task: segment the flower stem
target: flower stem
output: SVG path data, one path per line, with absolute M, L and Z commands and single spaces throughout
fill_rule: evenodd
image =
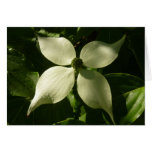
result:
M 76 81 L 72 91 L 71 92 L 68 96 L 68 98 L 72 107 L 73 107 L 74 119 L 78 120 L 80 116 L 81 110 L 80 109 L 82 105 L 82 104 L 81 100 L 77 92 L 77 90 Z M 76 71 L 75 76 L 75 80 L 77 80 L 78 73 Z
M 76 89 L 74 87 L 73 93 L 74 97 L 76 102 L 75 101 L 74 112 L 74 117 L 77 121 L 79 119 L 81 111 L 80 108 L 82 104 L 81 103 L 80 98 L 78 94 Z

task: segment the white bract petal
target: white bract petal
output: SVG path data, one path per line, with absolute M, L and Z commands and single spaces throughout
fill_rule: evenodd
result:
M 28 115 L 39 106 L 43 104 L 51 104 L 56 103 L 60 101 L 66 97 L 74 86 L 75 78 L 74 72 L 73 68 L 68 68 L 60 66 L 58 66 L 50 68 L 43 73 L 38 81 L 37 85 L 36 86 L 36 90 L 35 95 L 32 101 L 31 102 L 27 115 Z
M 40 45 L 40 49 L 42 53 L 47 59 L 56 64 L 61 65 L 70 65 L 72 60 L 76 57 L 76 53 L 73 45 L 72 45 L 70 41 L 64 38 L 45 37 L 38 37 L 39 45 Z
M 120 48 L 124 42 L 126 35 L 124 35 L 120 40 L 112 44 L 108 44 L 100 41 L 93 41 L 85 45 L 82 49 L 80 54 L 80 58 L 82 59 L 85 66 L 93 68 L 101 68 L 106 66 L 110 64 L 117 58 Z
M 107 81 L 104 76 L 99 73 L 95 71 L 83 70 L 81 70 L 78 76 L 77 81 L 77 90 L 79 95 L 84 102 L 86 104 L 90 107 L 96 109 L 104 109 L 110 116 L 113 122 L 112 105 L 112 97 L 110 87 Z

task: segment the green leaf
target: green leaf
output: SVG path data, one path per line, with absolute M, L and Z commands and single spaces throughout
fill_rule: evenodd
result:
M 68 94 L 68 96 L 67 97 L 70 102 L 72 109 L 73 107 L 73 112 L 76 112 L 77 107 L 77 103 L 78 103 L 72 91 Z
M 105 124 L 103 119 L 102 116 L 102 112 L 104 112 L 100 109 L 93 109 L 84 104 L 83 101 L 81 104 L 81 99 L 79 99 L 80 97 L 76 95 L 76 91 L 74 94 L 73 91 L 71 91 L 67 97 L 70 102 L 71 106 L 73 109 L 74 114 L 76 117 L 79 116 L 79 119 L 80 121 L 86 123 L 84 124 L 92 125 L 96 125 Z
M 139 118 L 135 120 L 132 124 L 133 125 L 138 125 L 145 124 L 145 111 L 144 111 Z
M 9 72 L 8 75 L 8 89 L 11 95 L 14 96 L 29 97 L 29 98 L 33 97 L 35 91 L 35 87 L 38 80 L 39 76 L 38 72 Z
M 85 113 L 79 117 L 79 120 L 83 122 L 86 122 L 86 113 Z
M 28 67 L 26 61 L 25 57 L 22 53 L 18 52 L 14 49 L 12 48 L 8 48 L 7 64 L 8 78 L 8 90 L 11 95 L 14 96 L 28 97 L 29 98 L 33 97 L 35 91 L 35 87 L 39 76 L 38 72 L 31 72 Z
M 52 32 L 50 33 L 44 29 L 40 29 L 37 33 L 41 36 L 54 37 L 60 37 L 60 34 L 58 33 L 54 33 Z
M 21 71 L 25 70 L 23 71 L 27 70 L 27 67 L 25 61 L 25 57 L 23 55 L 18 53 L 17 55 L 16 52 L 16 51 L 11 48 L 8 49 L 13 51 L 12 52 L 8 54 L 7 59 L 7 71 L 12 71 L 23 70 Z
M 143 87 L 136 89 L 130 92 L 126 93 L 123 95 L 126 100 L 127 111 L 128 111 L 126 116 L 125 116 L 120 120 L 120 124 L 130 124 L 134 122 L 144 111 L 145 107 L 145 91 L 144 87 Z
M 73 119 L 75 118 L 67 118 L 66 120 L 59 122 L 56 123 L 56 125 L 86 125 L 86 123 L 83 123 L 85 122 L 78 120 Z
M 73 110 L 74 118 L 77 119 L 86 112 L 85 111 L 83 104 L 83 103 L 77 92 L 76 87 L 76 86 L 75 84 L 72 90 L 71 90 L 67 97 L 67 99 L 68 99 L 71 106 Z
M 135 76 L 129 75 L 131 74 L 117 73 L 112 73 L 114 74 L 109 74 L 105 75 L 110 85 L 111 90 L 112 94 L 113 104 L 113 110 L 115 121 L 118 125 L 119 124 L 121 119 L 128 114 L 127 100 L 127 96 L 124 95 L 126 94 L 144 86 L 144 81 L 141 79 Z M 135 103 L 139 101 L 135 99 Z M 141 112 L 139 116 L 142 114 Z M 136 117 L 135 117 L 136 119 L 134 121 L 138 118 Z

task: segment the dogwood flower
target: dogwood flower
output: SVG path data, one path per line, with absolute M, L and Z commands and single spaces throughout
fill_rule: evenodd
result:
M 82 65 L 86 67 L 93 68 L 101 68 L 106 66 L 110 64 L 117 58 L 120 48 L 124 42 L 126 35 L 124 35 L 121 39 L 116 42 L 112 44 L 108 44 L 100 41 L 93 41 L 85 45 L 82 49 L 80 53 L 80 58 L 76 58 L 76 53 L 74 47 L 68 39 L 61 37 L 62 38 L 47 37 L 38 37 L 39 46 L 42 53 L 47 59 L 60 66 L 55 66 L 48 69 L 42 74 L 37 83 L 36 88 L 35 95 L 29 107 L 27 114 L 28 115 L 38 107 L 43 104 L 54 104 L 64 99 L 69 93 L 72 89 L 74 85 L 75 81 L 75 71 L 79 72 L 77 79 L 77 90 L 79 95 L 85 104 L 92 108 L 97 109 L 102 109 L 106 111 L 113 121 L 112 104 L 112 97 L 110 87 L 105 77 L 99 72 L 82 68 Z M 63 67 L 68 65 L 71 65 L 71 67 Z

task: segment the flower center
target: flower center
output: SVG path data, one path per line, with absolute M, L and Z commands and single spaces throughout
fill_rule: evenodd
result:
M 82 60 L 83 59 L 78 58 L 74 58 L 71 63 L 71 65 L 75 70 L 76 71 L 78 72 L 80 68 L 82 68 L 83 63 Z

